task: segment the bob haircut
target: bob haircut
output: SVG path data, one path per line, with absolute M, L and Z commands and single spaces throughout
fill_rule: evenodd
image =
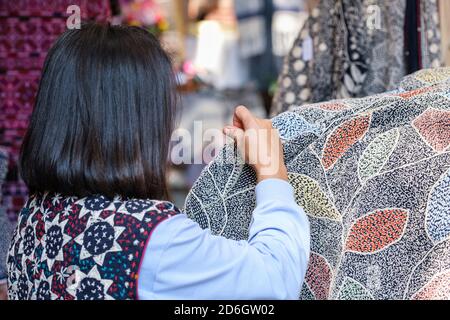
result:
M 20 159 L 21 175 L 32 193 L 51 192 L 80 197 L 99 194 L 112 198 L 117 195 L 128 198 L 167 199 L 166 172 L 169 142 L 176 115 L 176 99 L 175 81 L 170 58 L 153 35 L 141 28 L 90 23 L 84 25 L 78 30 L 68 30 L 56 41 L 47 56 L 29 128 L 23 142 Z

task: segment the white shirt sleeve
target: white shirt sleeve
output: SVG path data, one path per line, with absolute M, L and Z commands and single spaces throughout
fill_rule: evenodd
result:
M 298 299 L 308 262 L 310 249 L 310 234 L 308 220 L 303 210 L 295 203 L 293 189 L 287 182 L 275 179 L 268 179 L 258 184 L 256 188 L 256 199 L 257 205 L 254 211 L 248 241 L 235 241 L 212 235 L 209 230 L 202 230 L 199 225 L 182 214 L 164 221 L 155 229 L 147 247 L 138 280 L 138 293 L 140 299 L 200 299 L 209 300 L 224 299 Z

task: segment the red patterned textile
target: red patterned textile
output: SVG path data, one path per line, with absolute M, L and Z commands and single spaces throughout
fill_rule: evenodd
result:
M 130 199 L 118 197 L 112 199 L 99 195 L 92 195 L 86 198 L 64 197 L 58 194 L 36 194 L 31 196 L 19 216 L 19 222 L 13 236 L 7 261 L 8 265 L 8 293 L 11 300 L 139 300 L 138 280 L 141 266 L 147 246 L 153 232 L 161 222 L 181 213 L 172 203 L 142 199 Z
M 3 199 L 3 204 L 7 209 L 9 217 L 14 220 L 26 201 L 27 195 L 27 189 L 23 182 L 18 178 L 17 163 L 21 143 L 27 127 L 29 118 L 31 114 L 43 64 L 46 55 L 53 42 L 66 29 L 67 7 L 74 4 L 79 6 L 81 15 L 83 21 L 87 20 L 106 21 L 110 15 L 110 5 L 108 0 L 17 0 L 9 1 L 0 1 L 0 145 L 8 150 L 10 156 L 9 163 L 9 174 L 5 183 L 2 187 Z

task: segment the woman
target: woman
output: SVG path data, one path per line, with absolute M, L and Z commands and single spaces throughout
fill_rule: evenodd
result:
M 286 299 L 297 298 L 305 272 L 309 251 L 309 229 L 305 214 L 295 203 L 292 187 L 288 183 L 277 132 L 272 129 L 270 121 L 257 119 L 244 107 L 237 107 L 233 125 L 224 129 L 225 133 L 235 139 L 240 150 L 252 164 L 258 178 L 257 203 L 248 241 L 235 241 L 213 236 L 190 220 L 167 200 L 165 177 L 169 140 L 175 116 L 175 87 L 170 60 L 154 37 L 142 29 L 129 27 L 89 24 L 78 30 L 70 30 L 64 33 L 48 54 L 30 126 L 22 147 L 21 174 L 30 189 L 30 198 L 19 216 L 19 223 L 12 240 L 8 260 L 8 289 L 10 299 Z M 269 155 L 269 162 L 258 162 L 254 155 L 258 148 Z M 276 170 L 266 170 L 275 164 Z M 252 130 L 257 135 L 247 135 Z M 259 133 L 270 131 L 271 135 Z

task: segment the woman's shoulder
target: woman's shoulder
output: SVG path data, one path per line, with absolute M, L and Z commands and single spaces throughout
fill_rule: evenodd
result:
M 121 214 L 128 214 L 141 216 L 145 214 L 171 216 L 183 213 L 178 207 L 171 202 L 164 200 L 142 199 L 128 198 L 117 196 L 113 198 L 107 197 L 103 195 L 92 195 L 85 197 L 66 196 L 54 193 L 56 194 L 35 194 L 31 195 L 26 207 L 37 207 L 48 209 L 52 211 L 62 211 L 68 208 L 72 211 L 74 207 L 78 207 L 78 211 L 97 213 L 106 212 L 113 212 Z
M 152 212 L 164 214 L 177 214 L 181 213 L 181 210 L 171 202 L 165 200 L 143 199 L 128 199 L 116 198 L 113 200 L 113 204 L 117 211 L 132 214 L 148 212 Z
M 164 200 L 140 199 L 126 199 L 116 203 L 116 208 L 120 203 L 120 207 L 118 209 L 119 212 L 124 211 L 131 214 L 140 213 L 150 212 L 168 215 L 172 215 L 181 214 L 182 212 L 178 207 L 171 202 Z

